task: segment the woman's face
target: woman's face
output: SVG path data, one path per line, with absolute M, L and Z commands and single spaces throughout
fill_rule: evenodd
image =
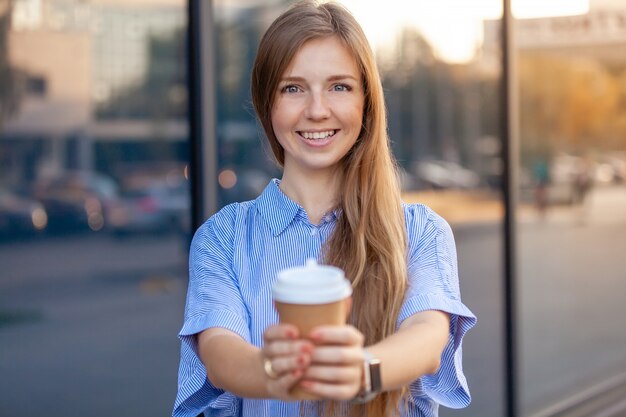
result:
M 363 119 L 364 101 L 363 82 L 355 59 L 337 37 L 326 37 L 306 42 L 296 54 L 280 79 L 271 115 L 274 132 L 285 153 L 284 169 L 286 174 L 295 171 L 308 174 L 325 171 L 332 172 L 355 143 L 360 133 Z

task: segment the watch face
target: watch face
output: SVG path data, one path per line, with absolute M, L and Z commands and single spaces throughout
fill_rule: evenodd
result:
M 380 372 L 381 361 L 377 358 L 371 359 L 369 364 L 370 382 L 370 390 L 375 393 L 379 393 L 382 389 L 381 370 Z

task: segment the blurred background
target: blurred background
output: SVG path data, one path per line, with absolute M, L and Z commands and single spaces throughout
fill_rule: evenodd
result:
M 249 90 L 250 69 L 261 33 L 289 2 L 282 0 L 217 0 L 199 3 L 180 0 L 0 0 L 0 417 L 47 416 L 170 416 L 176 389 L 179 346 L 176 335 L 181 325 L 187 277 L 188 242 L 198 222 L 226 203 L 256 198 L 272 177 L 279 177 L 254 117 Z M 560 416 L 626 416 L 626 307 L 622 300 L 626 287 L 626 0 L 525 0 L 512 3 L 514 42 L 502 43 L 503 0 L 377 1 L 343 0 L 363 26 L 376 53 L 385 89 L 392 146 L 400 165 L 405 202 L 425 202 L 451 222 L 457 240 L 463 300 L 479 317 L 479 323 L 465 338 L 464 363 L 474 402 L 464 410 L 441 409 L 441 416 L 507 416 L 506 381 L 515 380 L 517 415 L 527 417 Z M 193 77 L 202 79 L 212 99 L 203 111 L 215 120 L 201 135 L 189 123 L 201 103 L 189 86 Z M 515 278 L 515 328 L 505 327 L 505 277 Z M 513 232 L 504 228 L 506 171 L 514 180 Z M 513 56 L 512 80 L 516 94 L 504 103 L 505 52 Z M 505 333 L 515 332 L 516 373 L 505 367 Z M 214 187 L 191 187 L 198 178 L 191 161 L 201 164 L 208 154 L 214 162 L 203 164 Z M 188 37 L 198 19 L 211 36 L 202 50 Z M 505 246 L 513 242 L 516 271 L 505 269 Z M 210 65 L 200 66 L 188 53 L 210 54 Z M 200 199 L 209 207 L 194 217 L 191 208 Z M 515 112 L 518 123 L 506 124 L 507 105 Z M 502 157 L 507 145 L 515 149 L 513 161 Z M 207 154 L 193 153 L 200 141 Z

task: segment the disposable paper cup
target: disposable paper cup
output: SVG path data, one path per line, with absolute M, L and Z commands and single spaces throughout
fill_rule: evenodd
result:
M 276 282 L 272 290 L 275 305 L 279 314 L 280 322 L 292 324 L 298 327 L 301 337 L 306 337 L 314 327 L 321 325 L 340 325 L 345 324 L 347 318 L 349 306 L 349 299 L 352 293 L 352 287 L 341 269 L 331 266 L 319 265 L 311 258 L 304 267 L 289 268 L 279 272 Z M 319 399 L 296 386 L 292 391 L 292 395 L 300 399 Z

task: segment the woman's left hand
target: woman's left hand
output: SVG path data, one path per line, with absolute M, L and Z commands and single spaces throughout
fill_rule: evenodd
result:
M 314 329 L 308 336 L 316 344 L 311 357 L 311 364 L 298 385 L 309 392 L 325 399 L 338 400 L 349 400 L 353 398 L 360 392 L 362 385 L 364 353 L 363 347 L 364 337 L 360 331 L 354 327 L 349 325 L 341 326 L 321 326 Z

